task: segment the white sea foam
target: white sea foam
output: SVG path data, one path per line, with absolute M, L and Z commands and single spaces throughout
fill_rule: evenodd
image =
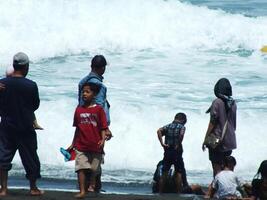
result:
M 0 23 L 0 43 L 1 47 L 0 51 L 1 63 L 8 63 L 9 58 L 17 51 L 24 51 L 30 54 L 31 60 L 37 60 L 43 58 L 86 52 L 92 52 L 102 48 L 112 51 L 122 51 L 126 50 L 154 48 L 160 50 L 172 48 L 184 51 L 190 51 L 193 49 L 202 49 L 207 50 L 222 49 L 232 51 L 240 49 L 258 50 L 262 45 L 267 44 L 266 31 L 267 33 L 267 22 L 266 17 L 250 18 L 237 14 L 235 15 L 218 10 L 209 10 L 208 8 L 189 5 L 181 3 L 175 0 L 166 1 L 158 0 L 154 1 L 150 0 L 146 1 L 138 0 L 125 1 L 121 0 L 109 1 L 102 0 L 98 1 L 85 1 L 81 0 L 71 1 L 60 0 L 55 2 L 51 0 L 45 1 L 25 1 L 9 0 L 11 1 L 0 1 L 0 10 L 1 14 Z

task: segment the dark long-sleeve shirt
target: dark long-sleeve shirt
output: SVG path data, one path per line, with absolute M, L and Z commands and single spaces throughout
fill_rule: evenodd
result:
M 37 84 L 29 79 L 22 77 L 6 77 L 8 78 L 1 79 L 0 82 L 5 85 L 5 90 L 0 92 L 0 98 L 1 120 L 1 125 L 6 128 L 9 128 L 22 131 L 25 130 L 33 129 L 34 111 L 38 109 L 40 102 Z

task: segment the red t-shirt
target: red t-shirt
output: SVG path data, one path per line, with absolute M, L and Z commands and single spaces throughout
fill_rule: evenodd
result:
M 76 128 L 76 134 L 74 140 L 74 147 L 79 151 L 90 152 L 94 152 L 101 153 L 103 149 L 99 148 L 98 142 L 101 140 L 101 130 L 107 129 L 108 127 L 105 113 L 102 107 L 98 105 L 96 105 L 91 107 L 87 108 L 81 106 L 77 107 L 74 116 L 74 120 L 73 124 Z

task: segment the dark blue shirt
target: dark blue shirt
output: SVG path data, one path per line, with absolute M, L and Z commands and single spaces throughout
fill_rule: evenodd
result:
M 1 120 L 1 125 L 6 128 L 11 129 L 19 130 L 21 131 L 26 130 L 33 129 L 34 111 L 38 109 L 40 101 L 39 97 L 38 88 L 36 83 L 26 78 L 22 77 L 6 77 L 8 78 L 1 79 L 0 82 L 5 85 L 5 90 L 0 92 L 0 98 Z

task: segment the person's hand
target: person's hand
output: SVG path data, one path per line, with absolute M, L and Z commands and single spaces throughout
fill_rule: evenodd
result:
M 2 83 L 0 83 L 0 92 L 5 90 L 5 85 Z
M 105 140 L 107 140 L 107 141 L 111 139 L 113 136 L 110 130 L 108 128 L 105 133 Z
M 99 148 L 103 149 L 101 148 L 103 148 L 105 143 L 105 139 L 103 139 L 98 142 Z
M 203 142 L 202 146 L 202 150 L 205 151 L 206 150 L 206 146 Z
M 163 143 L 161 144 L 163 148 L 168 148 L 170 146 L 167 144 Z
M 73 144 L 72 144 L 66 149 L 69 150 L 73 149 Z

